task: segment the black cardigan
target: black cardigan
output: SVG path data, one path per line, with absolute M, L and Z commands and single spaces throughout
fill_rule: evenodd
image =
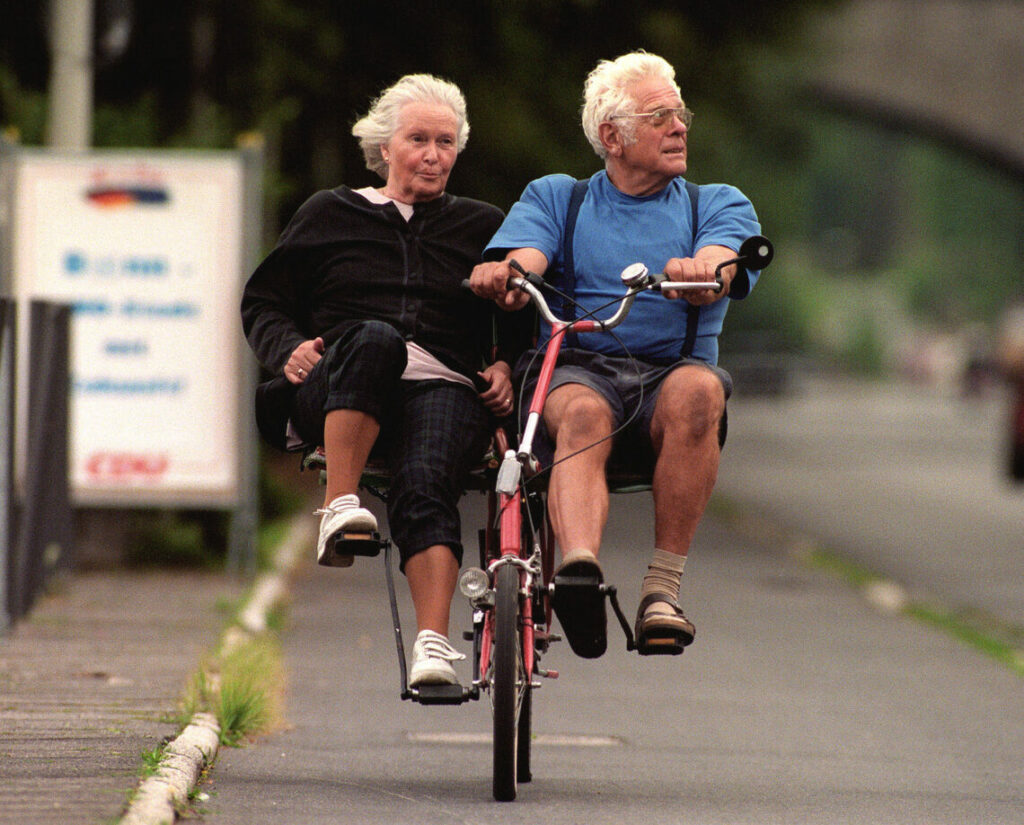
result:
M 244 288 L 241 309 L 244 334 L 262 366 L 273 375 L 281 375 L 289 356 L 301 342 L 320 336 L 328 347 L 351 322 L 368 319 L 385 321 L 454 370 L 473 379 L 497 343 L 497 358 L 512 364 L 520 351 L 529 345 L 534 323 L 529 313 L 504 313 L 492 302 L 478 298 L 461 286 L 504 217 L 502 211 L 486 203 L 445 194 L 433 201 L 415 204 L 413 217 L 407 222 L 392 204 L 374 205 L 347 187 L 317 192 L 299 208 L 270 254 L 257 268 Z

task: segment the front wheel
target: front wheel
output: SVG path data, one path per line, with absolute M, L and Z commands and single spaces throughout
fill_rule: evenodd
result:
M 493 796 L 498 801 L 510 801 L 516 798 L 519 719 L 523 695 L 528 686 L 521 653 L 520 636 L 521 617 L 519 592 L 520 582 L 518 569 L 512 565 L 503 565 L 497 570 L 492 663 L 493 671 L 491 688 L 493 715 Z

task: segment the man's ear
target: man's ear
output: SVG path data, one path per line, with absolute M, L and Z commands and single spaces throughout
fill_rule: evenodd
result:
M 606 121 L 599 124 L 598 136 L 608 155 L 614 157 L 621 156 L 623 143 L 621 132 L 617 126 L 610 122 Z

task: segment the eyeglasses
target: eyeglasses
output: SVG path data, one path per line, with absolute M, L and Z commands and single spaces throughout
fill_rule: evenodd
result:
M 652 112 L 638 113 L 634 113 L 611 116 L 611 120 L 634 117 L 645 117 L 650 119 L 650 124 L 655 128 L 660 128 L 664 126 L 674 118 L 678 118 L 688 130 L 693 120 L 693 112 L 685 107 L 678 107 L 676 108 L 666 107 L 660 108 Z

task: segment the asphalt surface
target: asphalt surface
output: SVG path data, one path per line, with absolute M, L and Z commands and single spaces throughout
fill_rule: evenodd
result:
M 687 569 L 683 602 L 699 628 L 696 642 L 682 657 L 642 659 L 626 652 L 616 628 L 609 654 L 594 662 L 575 658 L 563 643 L 543 663 L 562 672 L 558 681 L 545 680 L 535 699 L 534 779 L 511 805 L 491 800 L 488 700 L 453 708 L 420 707 L 399 699 L 397 666 L 378 560 L 360 560 L 348 570 L 321 570 L 307 563 L 294 580 L 290 625 L 284 637 L 289 727 L 248 748 L 223 750 L 212 777 L 205 821 L 215 825 L 261 822 L 316 823 L 498 823 L 541 820 L 552 824 L 599 823 L 1019 823 L 1024 810 L 1022 680 L 1008 669 L 929 627 L 878 613 L 846 585 L 802 564 L 772 545 L 743 536 L 712 520 L 705 523 Z M 649 543 L 650 509 L 644 497 L 617 497 L 603 554 L 606 577 L 619 586 L 626 609 L 635 607 L 641 572 L 638 550 Z M 457 603 L 455 628 L 468 627 L 465 609 Z
M 952 609 L 982 610 L 1006 625 L 1024 628 L 1024 485 L 1012 485 L 1004 471 L 1010 403 L 998 387 L 979 397 L 965 397 L 955 389 L 896 383 L 869 384 L 808 376 L 798 383 L 794 393 L 777 398 L 739 396 L 730 403 L 730 435 L 723 454 L 716 494 L 737 503 L 742 513 L 762 516 L 774 525 L 792 528 L 832 550 L 903 585 L 910 593 Z
M 563 644 L 543 662 L 563 675 L 537 691 L 533 779 L 510 806 L 491 802 L 488 700 L 453 708 L 426 708 L 399 700 L 397 665 L 380 560 L 361 560 L 350 570 L 320 570 L 307 559 L 292 578 L 289 622 L 282 636 L 287 667 L 286 725 L 245 748 L 221 748 L 202 803 L 206 822 L 481 823 L 540 818 L 552 823 L 654 822 L 675 823 L 1021 823 L 1024 818 L 1024 685 L 1012 670 L 930 626 L 878 611 L 843 582 L 800 561 L 769 526 L 782 524 L 942 602 L 979 607 L 1019 627 L 1024 586 L 1019 559 L 1024 500 L 999 474 L 999 437 L 1003 411 L 998 399 L 967 402 L 942 393 L 851 384 L 823 391 L 816 385 L 781 401 L 736 398 L 718 489 L 743 524 L 706 518 L 687 567 L 682 603 L 698 626 L 697 642 L 681 657 L 642 659 L 626 652 L 614 626 L 609 654 L 597 661 L 577 660 Z M 225 619 L 223 602 L 240 596 L 240 583 L 227 577 L 196 573 L 103 571 L 73 577 L 0 641 L 0 823 L 115 822 L 141 770 L 141 756 L 178 731 L 170 716 L 203 655 L 216 644 Z M 650 542 L 650 504 L 645 496 L 615 496 L 602 560 L 630 615 Z M 466 498 L 466 530 L 470 535 L 483 497 Z M 409 647 L 413 628 L 404 581 L 398 582 Z M 468 627 L 468 610 L 457 596 L 452 628 Z

